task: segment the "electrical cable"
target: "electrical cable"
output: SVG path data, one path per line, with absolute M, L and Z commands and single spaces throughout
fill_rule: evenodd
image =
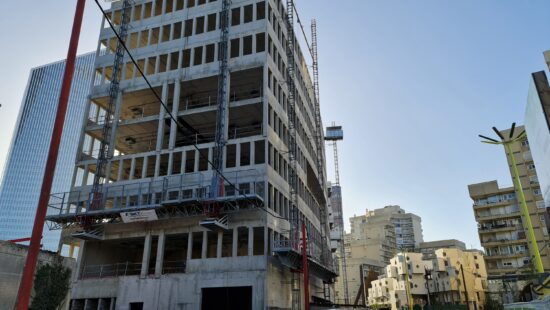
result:
M 184 127 L 196 135 L 200 133 L 192 126 L 184 120 L 182 119 L 183 125 L 176 119 L 151 84 L 130 52 L 125 43 L 116 30 L 109 17 L 101 5 L 98 0 L 94 0 L 98 7 L 101 11 L 105 19 L 108 23 L 111 29 L 117 38 L 118 41 L 123 47 L 138 71 L 143 78 L 147 85 L 170 118 L 176 125 L 180 131 L 184 132 L 182 127 Z M 209 158 L 202 153 L 196 143 L 192 143 L 193 147 L 198 151 L 200 157 L 206 160 L 209 164 L 227 184 L 242 196 L 246 201 L 251 202 L 259 209 L 276 218 L 287 220 L 287 218 L 273 214 L 265 208 L 260 206 L 253 200 L 248 197 L 227 178 L 210 160 Z

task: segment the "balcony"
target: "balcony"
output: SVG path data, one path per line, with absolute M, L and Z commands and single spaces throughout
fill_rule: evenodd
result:
M 505 254 L 505 253 L 496 254 L 488 255 L 484 256 L 485 260 L 497 260 L 511 258 L 519 258 L 528 255 L 528 251 L 526 250 L 524 251 L 520 251 L 513 253 L 509 253 Z
M 525 236 L 519 237 L 515 239 L 512 238 L 508 239 L 504 239 L 490 238 L 481 241 L 482 246 L 487 247 L 492 246 L 507 245 L 516 244 L 527 243 L 527 240 Z
M 500 225 L 496 224 L 497 225 L 481 225 L 478 229 L 479 234 L 495 233 L 498 232 L 512 231 L 516 230 L 517 225 L 513 224 L 504 224 Z
M 483 221 L 491 221 L 499 219 L 511 218 L 520 217 L 521 215 L 520 211 L 518 209 L 517 211 L 506 213 L 502 212 L 502 213 L 495 214 L 481 215 L 477 214 L 475 215 L 476 219 L 476 220 Z

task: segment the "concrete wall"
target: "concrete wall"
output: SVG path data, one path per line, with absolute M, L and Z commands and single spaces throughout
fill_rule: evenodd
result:
M 0 310 L 11 310 L 15 305 L 21 276 L 25 263 L 27 252 L 27 246 L 18 245 L 3 241 L 0 241 Z M 75 260 L 70 258 L 63 258 L 52 252 L 42 251 L 39 255 L 39 264 L 52 263 L 57 259 L 61 257 L 63 265 L 72 269 L 75 267 Z

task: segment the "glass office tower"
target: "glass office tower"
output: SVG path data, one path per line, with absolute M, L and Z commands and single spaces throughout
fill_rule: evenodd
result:
M 32 69 L 23 99 L 4 169 L 4 173 L 0 187 L 0 240 L 8 240 L 29 237 L 31 234 L 53 128 L 54 121 L 61 88 L 63 74 L 66 61 L 64 60 Z M 90 53 L 77 57 L 69 101 L 54 178 L 52 193 L 69 191 L 73 175 L 75 158 L 85 113 L 87 96 L 92 82 L 95 53 Z M 45 226 L 42 241 L 42 248 L 46 250 L 57 251 L 60 235 L 60 230 L 50 231 Z

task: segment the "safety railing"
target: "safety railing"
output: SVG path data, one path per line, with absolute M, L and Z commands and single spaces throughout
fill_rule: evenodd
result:
M 128 208 L 139 207 L 155 207 L 165 204 L 183 203 L 187 201 L 204 200 L 211 199 L 210 194 L 210 185 L 211 179 L 202 173 L 193 173 L 169 176 L 156 179 L 118 185 L 114 184 L 104 185 L 101 192 L 94 195 L 90 193 L 91 187 L 82 187 L 80 191 L 51 194 L 48 208 L 48 219 L 53 221 L 56 216 L 77 215 L 84 215 L 91 211 L 110 211 L 121 212 Z M 232 187 L 229 182 L 239 189 L 228 193 L 224 196 L 237 198 L 243 194 L 249 197 L 255 196 L 263 199 L 265 191 L 262 175 L 255 169 L 249 169 L 223 173 L 227 179 L 226 186 Z
M 107 278 L 125 276 L 133 276 L 141 274 L 142 267 L 142 263 L 126 262 L 122 263 L 105 264 L 91 265 L 84 265 L 81 275 L 81 279 Z M 186 269 L 186 260 L 179 260 L 177 261 L 164 261 L 162 265 L 162 274 L 185 273 Z M 150 268 L 148 268 L 148 274 L 154 274 L 154 264 L 151 264 Z
M 101 278 L 114 277 L 125 276 L 140 275 L 142 263 L 126 262 L 121 263 L 108 264 L 90 265 L 85 265 L 82 270 L 81 277 L 82 279 Z

